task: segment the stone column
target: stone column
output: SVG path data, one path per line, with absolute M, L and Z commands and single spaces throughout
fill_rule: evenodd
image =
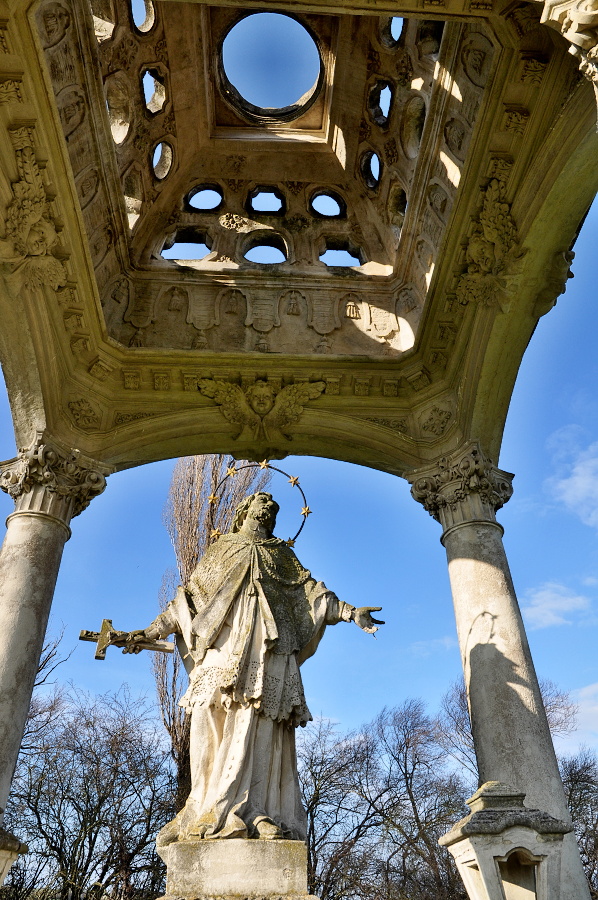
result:
M 64 545 L 70 536 L 69 520 L 84 510 L 92 498 L 104 490 L 106 482 L 103 474 L 87 465 L 77 452 L 68 453 L 42 441 L 39 433 L 32 445 L 12 460 L 0 464 L 0 488 L 9 493 L 15 501 L 15 511 L 7 518 L 7 529 L 0 553 L 0 814 L 3 815 L 24 729 Z
M 495 513 L 512 495 L 511 476 L 495 467 L 474 443 L 457 453 L 411 475 L 412 494 L 443 527 L 442 542 L 446 550 L 461 653 L 480 779 L 480 783 L 499 782 L 509 785 L 525 796 L 529 805 L 565 822 L 570 819 L 536 675 L 502 540 L 503 528 L 496 520 Z M 583 900 L 590 896 L 573 835 L 566 835 L 563 844 L 561 900 Z

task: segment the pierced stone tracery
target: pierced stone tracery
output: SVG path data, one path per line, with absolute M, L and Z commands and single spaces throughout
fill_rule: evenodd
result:
M 84 164 L 105 173 L 83 208 L 110 335 L 126 346 L 221 351 L 356 354 L 363 356 L 398 356 L 412 347 L 488 76 L 493 49 L 480 24 L 448 25 L 463 49 L 450 72 L 450 94 L 442 56 L 443 22 L 404 20 L 401 32 L 390 18 L 302 14 L 298 19 L 316 40 L 322 66 L 317 90 L 298 116 L 270 115 L 263 120 L 230 102 L 218 79 L 205 74 L 219 71 L 222 42 L 239 17 L 238 9 L 147 1 L 144 22 L 134 21 L 128 0 L 93 0 L 93 16 L 63 0 L 62 37 L 48 39 L 46 10 L 57 5 L 49 0 L 39 8 L 38 21 L 77 180 Z M 217 299 L 225 288 L 236 291 L 248 305 L 258 301 L 275 306 L 284 292 L 278 280 L 284 273 L 286 290 L 305 298 L 289 328 L 277 327 L 264 339 L 240 312 L 237 326 L 217 314 Z M 82 68 L 74 47 L 91 37 L 96 43 L 97 71 Z M 442 105 L 442 145 L 435 150 L 436 132 L 426 126 L 430 104 Z M 163 300 L 178 284 L 187 301 L 163 318 Z M 270 247 L 280 255 L 269 264 L 252 261 L 256 245 Z M 341 316 L 348 294 L 356 296 L 367 314 Z M 130 287 L 127 305 L 115 301 L 115 286 L 126 272 Z M 123 216 L 128 224 L 129 242 L 116 239 Z M 319 308 L 326 326 L 316 327 L 308 309 Z M 101 83 L 108 109 L 92 102 Z M 117 176 L 122 186 L 120 198 L 109 187 Z M 409 196 L 417 180 L 417 197 Z

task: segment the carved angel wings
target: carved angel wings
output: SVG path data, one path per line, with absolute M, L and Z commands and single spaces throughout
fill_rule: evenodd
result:
M 276 394 L 267 382 L 257 382 L 246 390 L 235 384 L 214 379 L 199 379 L 198 389 L 206 396 L 214 400 L 220 407 L 220 411 L 227 421 L 241 427 L 234 439 L 242 439 L 263 441 L 280 438 L 292 440 L 292 436 L 288 432 L 288 428 L 299 420 L 306 403 L 319 397 L 326 387 L 324 381 L 293 384 L 280 389 Z M 261 403 L 254 401 L 250 392 L 257 386 L 263 386 Z

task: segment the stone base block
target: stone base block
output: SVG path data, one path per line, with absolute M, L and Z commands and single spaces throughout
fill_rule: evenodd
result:
M 158 852 L 167 865 L 166 900 L 181 898 L 188 900 L 215 898 L 250 898 L 256 900 L 275 898 L 288 898 L 292 900 L 309 900 L 307 889 L 307 852 L 304 842 L 291 840 L 225 839 L 215 840 L 205 839 L 192 841 L 180 841 L 159 848 Z

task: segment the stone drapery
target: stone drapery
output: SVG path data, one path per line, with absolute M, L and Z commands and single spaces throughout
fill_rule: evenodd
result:
M 305 815 L 299 795 L 295 751 L 295 727 L 310 720 L 298 665 L 314 653 L 327 625 L 349 619 L 351 609 L 312 577 L 285 543 L 277 538 L 258 538 L 235 533 L 223 536 L 208 551 L 193 574 L 186 590 L 180 588 L 174 600 L 145 632 L 150 637 L 164 637 L 174 632 L 190 675 L 190 686 L 181 703 L 191 709 L 191 751 L 192 789 L 188 802 L 177 818 L 165 828 L 158 842 L 197 837 L 254 837 L 260 820 L 274 824 L 287 839 L 305 839 Z

